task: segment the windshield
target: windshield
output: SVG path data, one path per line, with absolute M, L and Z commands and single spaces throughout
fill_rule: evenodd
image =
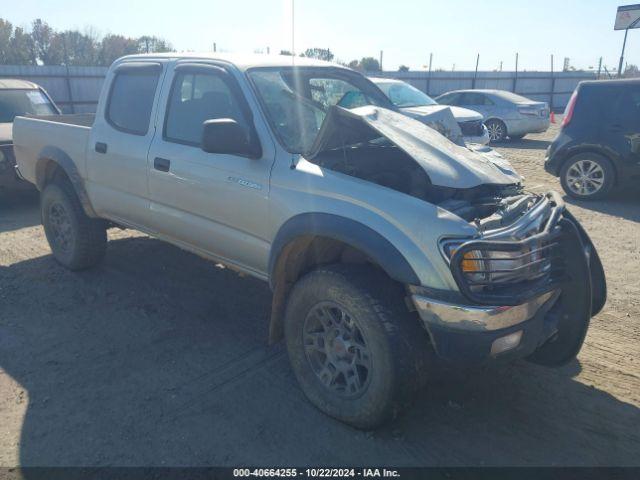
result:
M 277 68 L 257 68 L 249 71 L 249 76 L 256 88 L 260 100 L 264 107 L 269 121 L 283 145 L 291 153 L 303 153 L 309 150 L 319 131 L 329 108 L 334 105 L 350 109 L 366 105 L 374 105 L 393 109 L 393 106 L 374 84 L 360 74 L 338 68 L 312 67 L 306 68 L 281 67 Z
M 40 90 L 32 89 L 8 89 L 6 90 L 0 90 L 0 123 L 8 123 L 13 122 L 15 116 L 28 114 L 43 115 L 49 115 L 58 113 L 49 100 Z
M 410 107 L 414 107 L 432 105 L 437 105 L 437 102 L 423 92 L 412 86 L 406 83 L 390 82 L 382 82 L 377 84 L 380 89 L 384 92 L 394 105 L 401 108 Z

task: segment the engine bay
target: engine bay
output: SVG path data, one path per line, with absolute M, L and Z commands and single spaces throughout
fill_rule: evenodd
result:
M 392 189 L 438 206 L 472 223 L 482 230 L 489 230 L 508 225 L 529 210 L 537 200 L 538 196 L 525 192 L 520 184 L 506 185 L 480 185 L 472 188 L 460 189 L 435 185 L 431 182 L 428 174 L 418 163 L 401 149 L 389 142 L 369 142 L 369 143 L 323 151 L 312 161 L 322 167 L 355 177 Z

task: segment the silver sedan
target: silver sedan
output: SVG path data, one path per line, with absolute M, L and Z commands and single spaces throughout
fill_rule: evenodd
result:
M 547 103 L 534 101 L 508 91 L 500 90 L 459 90 L 446 93 L 436 98 L 437 103 L 473 109 L 483 114 L 491 142 L 503 141 L 508 137 L 512 139 L 519 139 L 530 133 L 541 133 L 548 129 L 550 122 L 550 111 Z

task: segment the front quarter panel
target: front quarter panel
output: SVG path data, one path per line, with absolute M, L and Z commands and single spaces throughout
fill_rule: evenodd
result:
M 459 218 L 436 206 L 399 192 L 350 176 L 320 167 L 301 158 L 297 162 L 295 168 L 291 168 L 283 155 L 274 168 L 271 187 L 271 238 L 275 239 L 285 222 L 293 217 L 307 213 L 323 213 L 353 220 L 380 234 L 405 258 L 415 273 L 421 285 L 440 290 L 458 291 L 448 266 L 440 254 L 438 243 L 442 236 L 470 237 L 476 234 L 476 229 Z

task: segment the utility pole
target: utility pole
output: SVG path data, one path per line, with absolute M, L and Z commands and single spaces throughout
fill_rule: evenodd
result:
M 475 89 L 476 87 L 477 76 L 478 72 L 479 60 L 479 54 L 478 52 L 476 62 L 475 71 L 472 83 L 472 89 Z
M 598 81 L 600 78 L 602 66 L 602 57 L 600 57 L 599 62 L 597 77 Z
M 429 63 L 428 70 L 427 82 L 426 87 L 426 92 L 424 92 L 428 95 L 429 93 L 431 77 L 432 67 L 433 53 L 430 53 Z
M 379 63 L 380 70 L 382 73 L 383 69 L 383 50 L 380 50 Z
M 625 28 L 625 33 L 622 50 L 619 62 L 618 73 L 618 78 L 622 78 L 622 72 L 623 62 L 628 32 L 629 28 L 627 28 L 626 30 Z
M 292 24 L 291 37 L 291 48 L 292 64 L 295 60 L 295 0 L 291 0 L 291 20 Z
M 515 71 L 513 83 L 513 90 L 514 94 L 516 91 L 517 79 L 518 73 L 518 69 L 519 55 L 520 54 L 516 53 L 515 60 Z
M 217 52 L 217 46 L 215 42 L 213 44 L 213 51 L 214 53 Z

